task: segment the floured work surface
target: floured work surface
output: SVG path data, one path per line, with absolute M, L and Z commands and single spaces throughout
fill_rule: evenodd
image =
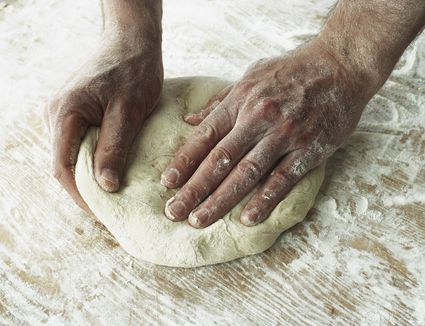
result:
M 45 98 L 58 84 L 58 80 L 74 70 L 95 46 L 101 27 L 97 1 L 17 1 L 15 7 L 0 10 L 0 54 L 0 82 L 0 296 L 0 324 L 12 325 L 65 324 L 91 325 L 108 324 L 150 325 L 211 323 L 248 325 L 293 324 L 378 324 L 417 325 L 425 324 L 425 269 L 423 255 L 425 251 L 425 139 L 424 135 L 425 113 L 425 66 L 424 62 L 425 36 L 421 35 L 405 54 L 387 83 L 367 107 L 358 129 L 345 145 L 327 162 L 325 183 L 322 187 L 315 207 L 303 222 L 280 237 L 272 248 L 264 253 L 225 264 L 196 269 L 167 268 L 139 262 L 121 249 L 102 225 L 80 211 L 50 175 L 48 135 L 41 119 Z M 332 1 L 248 1 L 165 0 L 164 5 L 164 60 L 167 77 L 194 75 L 213 75 L 235 80 L 253 60 L 290 50 L 318 32 Z

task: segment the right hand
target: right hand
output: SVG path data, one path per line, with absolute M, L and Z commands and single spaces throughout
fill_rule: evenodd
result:
M 141 128 L 143 123 L 159 101 L 163 83 L 163 72 L 161 46 L 161 37 L 151 40 L 127 33 L 123 36 L 104 39 L 98 53 L 81 68 L 51 100 L 45 112 L 45 116 L 49 128 L 53 150 L 53 171 L 55 177 L 64 187 L 80 207 L 89 211 L 76 186 L 74 171 L 80 144 L 89 126 L 100 126 L 99 138 L 94 155 L 94 168 L 96 181 L 105 191 L 114 192 L 119 189 L 129 149 Z

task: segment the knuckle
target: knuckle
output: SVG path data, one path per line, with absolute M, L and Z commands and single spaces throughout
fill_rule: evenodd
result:
M 115 144 L 106 145 L 99 148 L 99 152 L 105 155 L 109 156 L 113 156 L 114 161 L 124 161 L 127 152 L 126 151 L 125 146 L 124 146 L 114 143 Z
M 325 150 L 324 152 L 320 152 L 313 154 L 310 160 L 311 161 L 310 163 L 311 167 L 314 167 L 318 165 L 325 159 L 330 156 L 333 152 L 329 152 Z
M 269 120 L 273 120 L 276 116 L 276 115 L 280 113 L 280 110 L 275 100 L 274 100 L 270 98 L 265 98 L 261 100 L 260 100 L 254 108 L 254 115 L 259 118 Z
M 312 158 L 306 157 L 308 158 L 299 158 L 294 160 L 290 166 L 290 172 L 289 174 L 295 178 L 297 177 L 301 177 L 303 175 L 309 170 Z
M 338 146 L 326 143 L 326 142 L 322 143 L 316 140 L 314 141 L 313 141 L 308 150 L 306 154 L 307 157 L 312 159 L 311 160 L 316 163 L 320 162 L 324 159 L 329 157 L 331 155 L 337 150 Z
M 233 87 L 233 84 L 231 84 L 221 90 L 217 95 L 217 98 L 220 100 L 222 100 L 229 94 Z
M 52 173 L 54 178 L 60 182 L 62 182 L 63 179 L 66 172 L 68 168 L 66 165 L 62 164 L 56 164 L 53 168 L 53 169 Z
M 123 116 L 130 116 L 135 113 L 139 111 L 137 107 L 138 106 L 133 104 L 138 104 L 136 100 L 131 106 L 131 102 L 126 99 L 122 97 L 117 97 L 119 98 L 115 98 L 112 102 L 113 106 L 113 110 L 114 110 L 116 114 Z
M 237 171 L 240 176 L 245 178 L 248 180 L 257 180 L 261 177 L 262 173 L 262 171 L 261 167 L 257 162 L 248 160 L 244 159 L 246 160 L 241 161 L 237 166 Z
M 208 161 L 211 166 L 212 167 L 216 168 L 218 166 L 228 166 L 232 164 L 233 160 L 233 156 L 229 150 L 225 148 L 220 146 L 216 146 L 210 153 Z
M 238 194 L 231 194 L 230 196 L 228 192 L 215 192 L 209 196 L 203 203 L 204 207 L 208 208 L 212 214 L 212 217 L 220 218 L 229 210 L 235 206 L 239 202 L 235 198 Z
M 202 117 L 206 117 L 207 116 L 220 105 L 221 102 L 219 98 L 218 100 L 217 98 L 215 99 L 211 103 L 210 102 L 208 106 L 199 113 Z
M 52 173 L 54 178 L 59 181 L 62 179 L 63 171 L 60 169 L 55 168 Z
M 192 202 L 196 205 L 201 202 L 204 196 L 205 191 L 205 187 L 203 187 L 193 183 L 190 183 L 183 193 L 182 192 L 182 197 L 188 201 Z
M 252 80 L 246 79 L 248 80 L 243 80 L 236 83 L 235 87 L 240 91 L 245 93 L 246 92 L 252 89 L 255 84 L 256 84 L 254 80 Z
M 112 103 L 111 112 L 116 121 L 120 121 L 123 127 L 123 130 L 127 130 L 133 128 L 137 128 L 142 125 L 140 124 L 145 116 L 145 108 L 143 104 L 138 101 L 131 102 L 125 99 L 121 98 L 113 101 Z
M 215 127 L 209 123 L 204 122 L 195 129 L 194 135 L 197 141 L 208 144 L 215 141 L 218 137 L 218 133 Z
M 192 167 L 195 163 L 195 161 L 188 156 L 188 155 L 184 153 L 179 153 L 176 160 L 176 164 L 183 169 Z
M 275 200 L 277 196 L 277 192 L 274 190 L 270 188 L 266 188 L 262 191 L 261 196 L 261 198 L 263 201 L 270 202 Z
M 260 101 L 261 105 L 261 107 L 265 110 L 276 109 L 276 101 L 271 98 L 265 98 Z
M 290 185 L 294 183 L 296 178 L 294 174 L 288 172 L 286 173 L 282 171 L 275 171 L 271 173 L 271 175 L 273 178 L 273 182 L 275 183 L 280 187 L 285 187 Z
M 81 102 L 77 101 L 76 95 L 72 93 L 67 93 L 58 95 L 49 100 L 45 111 L 47 116 L 48 116 L 54 120 L 59 121 L 68 115 L 72 115 L 72 108 L 78 106 Z

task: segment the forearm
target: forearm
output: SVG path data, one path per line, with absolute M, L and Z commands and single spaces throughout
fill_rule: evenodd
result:
M 156 43 L 160 43 L 162 30 L 161 26 L 162 12 L 162 0 L 102 0 L 104 11 L 104 23 L 105 29 L 104 33 L 113 37 L 127 35 L 134 35 L 137 37 L 141 37 L 145 40 L 150 40 Z
M 332 52 L 340 63 L 357 74 L 360 82 L 368 81 L 372 85 L 371 90 L 376 92 L 386 80 L 403 52 L 425 25 L 425 1 L 413 0 L 340 0 L 333 11 L 319 36 L 320 42 Z

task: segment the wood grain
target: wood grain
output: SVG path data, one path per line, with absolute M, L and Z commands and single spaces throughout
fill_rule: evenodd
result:
M 46 98 L 58 86 L 58 80 L 74 70 L 95 47 L 99 38 L 100 14 L 96 2 L 47 0 L 41 1 L 17 1 L 14 6 L 0 10 L 0 50 L 10 55 L 0 57 L 0 85 L 3 91 L 0 104 L 0 325 L 366 325 L 425 325 L 425 166 L 424 106 L 425 102 L 424 57 L 425 37 L 421 36 L 406 53 L 388 82 L 369 104 L 357 130 L 329 161 L 326 178 L 315 206 L 303 222 L 284 234 L 271 249 L 261 254 L 224 264 L 195 269 L 166 268 L 135 260 L 122 250 L 102 224 L 80 211 L 50 175 L 50 148 L 47 131 L 41 117 Z M 236 78 L 250 62 L 261 57 L 286 51 L 303 42 L 317 32 L 332 1 L 238 1 L 164 1 L 164 60 L 168 77 L 199 74 Z

